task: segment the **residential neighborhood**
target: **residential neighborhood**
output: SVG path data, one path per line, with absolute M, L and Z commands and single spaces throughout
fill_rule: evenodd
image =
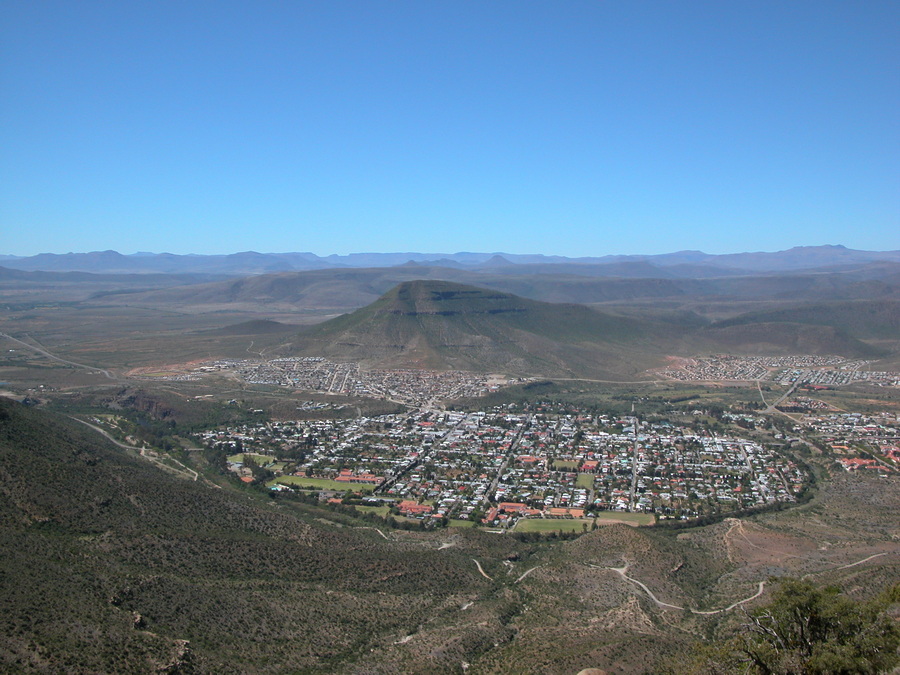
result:
M 839 356 L 798 355 L 782 356 L 737 356 L 725 354 L 719 354 L 708 357 L 685 359 L 678 359 L 661 373 L 667 378 L 684 381 L 769 381 L 784 385 L 790 385 L 796 383 L 829 386 L 840 386 L 860 382 L 881 386 L 900 386 L 900 372 L 863 370 L 870 362 L 858 359 L 849 360 Z
M 900 420 L 895 413 L 884 412 L 867 414 L 840 412 L 810 412 L 802 418 L 804 424 L 814 430 L 821 440 L 822 444 L 837 456 L 840 464 L 848 471 L 863 469 L 884 473 L 895 473 L 900 466 Z
M 203 373 L 228 373 L 251 384 L 277 385 L 305 391 L 385 399 L 412 405 L 432 405 L 438 401 L 457 398 L 481 396 L 519 379 L 485 375 L 463 371 L 435 371 L 420 369 L 366 369 L 356 363 L 339 363 L 320 357 L 287 357 L 268 360 L 217 360 L 195 366 L 193 377 Z
M 265 468 L 271 490 L 321 490 L 328 498 L 347 491 L 359 491 L 369 505 L 388 505 L 409 518 L 461 520 L 496 527 L 513 528 L 519 520 L 533 518 L 589 518 L 601 512 L 652 514 L 652 519 L 681 519 L 795 500 L 807 481 L 802 468 L 792 460 L 749 439 L 716 434 L 687 422 L 644 422 L 637 417 L 495 410 L 468 412 L 434 410 L 347 420 L 280 422 L 229 428 L 200 434 L 205 445 L 227 451 L 230 470 L 252 481 L 253 470 L 246 463 Z

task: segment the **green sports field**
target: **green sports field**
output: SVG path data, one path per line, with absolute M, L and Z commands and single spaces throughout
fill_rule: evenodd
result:
M 576 482 L 576 487 L 580 488 L 589 489 L 593 486 L 594 479 L 594 475 L 585 473 L 579 473 Z
M 227 461 L 233 463 L 243 463 L 245 455 L 251 457 L 261 466 L 265 466 L 273 462 L 275 458 L 273 456 L 269 456 L 256 453 L 239 453 L 227 457 Z
M 588 529 L 592 528 L 594 519 L 590 518 L 572 519 L 529 518 L 518 521 L 514 531 L 523 532 L 550 532 L 554 531 L 573 532 L 579 532 L 583 530 L 583 524 L 587 523 Z M 652 514 L 619 512 L 600 512 L 595 519 L 598 525 L 621 523 L 633 526 L 646 526 L 655 524 L 655 518 Z
M 375 485 L 364 483 L 356 483 L 338 482 L 330 479 L 312 478 L 301 476 L 282 476 L 271 481 L 266 485 L 270 486 L 276 484 L 292 485 L 310 489 L 323 490 L 331 490 L 344 492 L 348 490 L 370 492 L 374 489 Z
M 585 524 L 590 531 L 594 519 L 553 519 L 529 518 L 518 521 L 515 527 L 515 532 L 552 532 L 556 531 L 569 532 L 582 532 Z

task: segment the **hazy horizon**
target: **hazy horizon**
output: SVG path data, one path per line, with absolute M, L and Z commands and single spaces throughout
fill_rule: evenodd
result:
M 407 250 L 357 251 L 324 253 L 312 251 L 273 251 L 251 249 L 221 253 L 210 253 L 199 251 L 192 251 L 185 253 L 175 253 L 163 250 L 155 251 L 136 251 L 126 252 L 113 249 L 103 249 L 76 251 L 41 251 L 35 254 L 23 255 L 5 252 L 0 252 L 0 258 L 26 258 L 38 255 L 82 255 L 113 252 L 125 256 L 145 256 L 168 255 L 191 256 L 223 256 L 253 253 L 264 255 L 273 255 L 310 254 L 319 258 L 361 256 L 366 255 L 394 255 L 457 256 L 463 255 L 536 256 L 577 260 L 610 257 L 660 256 L 693 253 L 714 256 L 761 253 L 766 254 L 780 253 L 796 249 L 812 249 L 829 248 L 876 253 L 883 252 L 894 252 L 894 249 L 856 249 L 840 244 L 801 244 L 787 249 L 771 250 L 735 250 L 718 253 L 697 249 L 680 249 L 651 254 L 638 251 L 630 252 L 617 252 L 585 253 L 575 256 L 569 256 L 551 252 L 531 251 L 516 253 L 509 251 L 498 251 L 466 249 L 451 251 Z

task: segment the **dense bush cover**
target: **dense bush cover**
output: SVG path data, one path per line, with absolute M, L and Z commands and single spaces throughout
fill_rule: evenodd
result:
M 329 527 L 288 513 L 276 504 L 174 477 L 112 445 L 87 428 L 60 417 L 0 399 L 0 672 L 281 672 L 321 668 L 326 671 L 462 604 L 455 596 L 492 586 L 461 551 L 437 552 L 427 547 L 397 547 L 371 530 Z
M 762 675 L 873 675 L 890 672 L 900 663 L 900 626 L 885 610 L 900 599 L 900 585 L 896 585 L 870 601 L 855 601 L 844 595 L 835 587 L 819 587 L 808 581 L 782 578 L 769 603 L 745 614 L 745 619 L 738 633 L 728 640 L 698 646 L 694 663 L 677 665 L 672 672 L 715 675 L 739 672 Z

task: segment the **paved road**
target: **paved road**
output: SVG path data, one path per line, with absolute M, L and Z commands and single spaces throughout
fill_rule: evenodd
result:
M 437 441 L 432 444 L 427 452 L 421 452 L 418 457 L 399 470 L 374 488 L 372 495 L 383 494 L 388 490 L 404 475 L 415 466 L 424 463 L 425 459 L 439 447 L 441 446 L 446 438 L 465 421 L 465 417 L 444 433 Z
M 801 383 L 802 378 L 798 377 L 787 391 L 772 404 L 768 404 L 764 398 L 759 380 L 756 380 L 757 385 L 762 401 L 767 407 L 764 412 L 772 413 L 779 412 L 776 408 L 779 405 L 791 395 Z
M 633 427 L 632 452 L 632 473 L 629 502 L 630 506 L 629 510 L 635 512 L 636 500 L 635 501 L 638 475 L 638 426 L 639 422 L 637 417 L 628 418 L 632 421 Z
M 500 479 L 504 472 L 510 460 L 514 455 L 518 447 L 518 445 L 525 431 L 530 425 L 532 417 L 529 413 L 525 422 L 510 445 L 509 451 L 507 453 L 489 488 L 483 497 L 483 501 L 486 505 L 496 489 Z

